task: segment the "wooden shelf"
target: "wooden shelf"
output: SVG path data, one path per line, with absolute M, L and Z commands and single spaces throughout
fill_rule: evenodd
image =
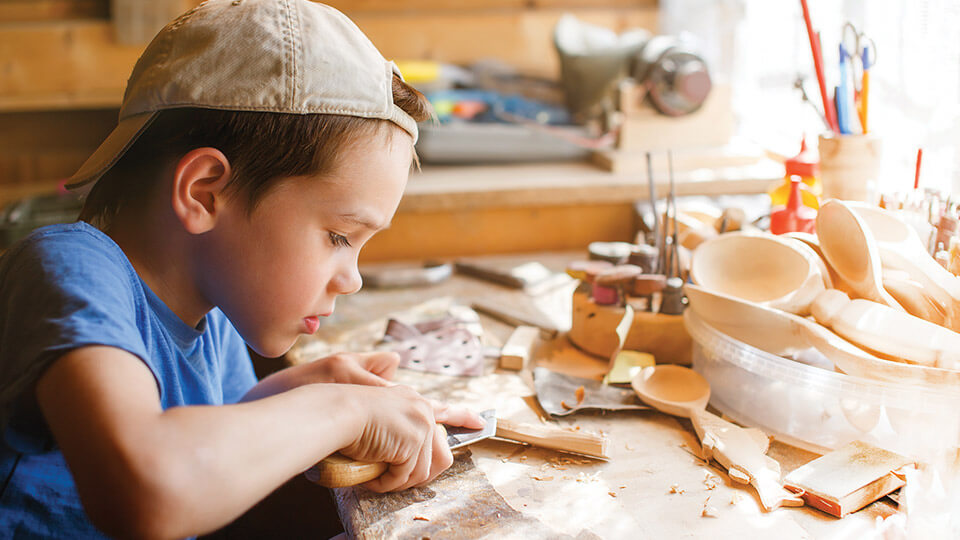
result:
M 528 73 L 549 77 L 557 77 L 558 63 L 552 40 L 553 27 L 565 11 L 569 11 L 585 22 L 621 30 L 640 27 L 656 31 L 657 9 L 648 1 L 605 0 L 598 5 L 581 0 L 537 0 L 533 2 L 514 0 L 492 0 L 474 8 L 454 8 L 455 3 L 438 0 L 416 2 L 387 11 L 387 3 L 369 1 L 332 3 L 352 17 L 388 59 L 426 59 L 465 64 L 484 58 L 497 59 Z M 11 6 L 10 13 L 13 18 L 0 23 L 0 95 L 0 112 L 10 111 L 89 108 L 119 106 L 127 78 L 144 45 L 118 45 L 115 39 L 115 27 L 109 19 L 52 20 L 41 11 L 31 15 L 16 15 Z M 448 9 L 418 9 L 433 4 L 448 5 Z M 94 7 L 74 13 L 95 13 Z M 55 1 L 49 9 L 57 14 Z
M 424 166 L 423 171 L 412 175 L 400 206 L 401 212 L 431 212 L 489 208 L 520 208 L 570 205 L 630 203 L 650 198 L 646 175 L 608 173 L 589 163 L 572 162 L 515 165 L 441 166 Z M 782 164 L 764 158 L 753 165 L 719 168 L 703 168 L 676 172 L 676 196 L 743 194 L 764 193 L 783 173 Z M 666 195 L 669 189 L 665 174 L 661 174 L 654 186 L 659 197 Z

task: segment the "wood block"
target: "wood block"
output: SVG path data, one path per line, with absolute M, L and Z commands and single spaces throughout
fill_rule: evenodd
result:
M 540 330 L 539 328 L 531 326 L 520 326 L 515 329 L 502 348 L 499 365 L 500 369 L 521 370 L 528 366 L 532 354 L 532 350 L 537 340 Z
M 812 461 L 788 474 L 784 481 L 786 488 L 799 493 L 807 504 L 837 517 L 841 517 L 858 510 L 903 486 L 905 482 L 898 471 L 916 464 L 911 459 L 860 441 L 854 441 L 843 447 Z
M 515 423 L 501 418 L 497 420 L 496 437 L 525 443 L 540 447 L 589 456 L 602 459 L 610 459 L 607 450 L 608 440 L 605 436 L 584 431 L 574 431 L 546 424 L 527 424 Z
M 654 355 L 658 363 L 690 365 L 692 361 L 692 339 L 685 329 L 682 315 L 670 315 L 641 311 L 642 307 L 638 307 L 635 311 L 631 328 L 623 345 L 622 349 L 648 352 Z M 585 292 L 577 290 L 573 295 L 573 307 L 572 326 L 567 336 L 574 345 L 588 353 L 609 359 L 617 346 L 618 338 L 615 329 L 623 318 L 625 309 L 618 306 L 598 306 Z

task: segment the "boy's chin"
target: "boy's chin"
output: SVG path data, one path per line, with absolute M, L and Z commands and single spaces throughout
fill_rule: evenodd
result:
M 272 339 L 268 338 L 259 338 L 255 340 L 248 341 L 247 345 L 260 356 L 267 358 L 277 358 L 282 356 L 287 353 L 296 341 L 296 337 L 290 338 L 285 338 L 273 337 Z

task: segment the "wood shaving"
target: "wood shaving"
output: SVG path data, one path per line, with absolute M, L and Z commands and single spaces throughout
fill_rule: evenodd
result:
M 729 504 L 731 505 L 735 505 L 739 503 L 742 499 L 742 495 L 738 493 L 735 492 L 731 494 L 731 498 Z
M 668 493 L 673 494 L 683 494 L 684 490 L 680 488 L 678 484 L 672 484 L 670 488 L 668 492 Z
M 580 385 L 575 391 L 576 402 L 578 406 L 583 403 L 585 397 L 585 393 L 584 386 Z
M 575 408 L 575 406 L 568 405 L 564 400 L 561 400 L 561 403 L 560 403 L 563 408 L 567 410 L 571 410 Z
M 612 492 L 608 492 L 608 495 L 614 498 L 618 497 L 616 493 L 611 491 Z
M 718 478 L 710 473 L 711 472 L 706 472 L 703 482 L 704 485 L 707 490 L 713 490 L 717 488 L 719 484 Z
M 590 482 L 595 482 L 599 480 L 598 475 L 599 477 L 599 472 L 588 475 L 582 472 L 580 472 L 577 477 L 575 481 L 583 483 Z
M 513 458 L 519 455 L 519 461 L 525 461 L 527 456 L 521 454 L 526 450 L 527 446 L 518 446 L 512 453 L 505 457 L 501 458 L 501 462 L 508 462 Z
M 413 519 L 413 520 L 418 521 L 430 521 L 430 519 L 426 517 L 422 516 L 415 516 Z
M 628 443 L 625 443 L 625 449 L 629 451 L 633 451 L 634 449 L 634 447 Z
M 538 481 L 551 481 L 555 478 L 552 476 L 547 476 L 531 475 L 531 479 Z
M 710 496 L 703 502 L 703 507 L 701 513 L 701 517 L 710 517 L 715 518 L 719 516 L 719 513 L 717 509 L 709 504 L 710 500 Z

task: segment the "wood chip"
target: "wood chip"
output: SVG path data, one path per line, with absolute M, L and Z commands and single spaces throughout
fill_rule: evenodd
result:
M 563 399 L 561 402 L 561 406 L 565 409 L 567 410 L 571 410 L 575 408 L 574 406 L 568 405 Z
M 703 507 L 701 513 L 701 517 L 710 517 L 715 518 L 719 516 L 719 513 L 717 509 L 709 504 L 710 500 L 709 496 L 704 502 Z
M 608 492 L 608 496 L 609 495 L 614 498 L 618 497 L 616 493 L 611 491 L 612 492 Z
M 555 478 L 552 476 L 545 476 L 531 475 L 531 479 L 538 481 L 551 481 Z
M 719 484 L 718 478 L 710 473 L 706 471 L 705 476 L 703 483 L 707 490 L 713 490 L 717 488 Z
M 678 484 L 673 484 L 670 488 L 669 492 L 667 493 L 674 494 L 683 494 L 684 490 L 680 488 Z
M 430 519 L 426 517 L 422 516 L 415 516 L 413 519 L 413 520 L 418 521 L 430 521 Z
M 584 386 L 581 385 L 575 390 L 576 402 L 578 406 L 583 403 L 585 397 L 585 393 Z
M 735 492 L 731 494 L 730 505 L 735 505 L 739 503 L 742 499 L 742 495 L 738 493 Z

